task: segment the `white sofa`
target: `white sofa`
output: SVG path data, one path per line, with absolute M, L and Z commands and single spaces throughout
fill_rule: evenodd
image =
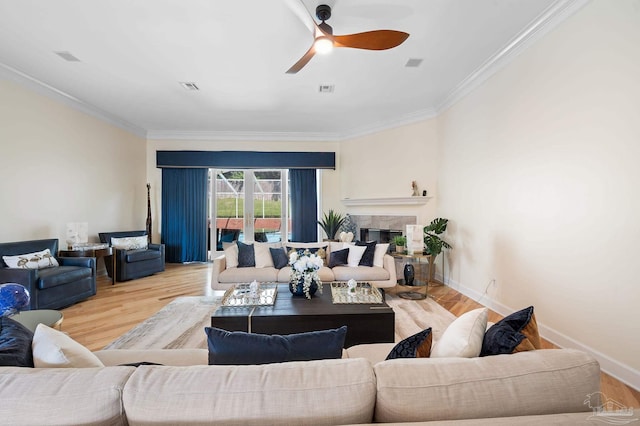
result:
M 199 349 L 152 350 L 109 350 L 95 352 L 107 367 L 97 368 L 34 368 L 0 367 L 0 416 L 3 424 L 20 425 L 281 425 L 328 425 L 414 422 L 418 424 L 588 424 L 591 409 L 585 402 L 591 394 L 599 391 L 600 373 L 598 362 L 588 354 L 573 350 L 541 350 L 478 358 L 435 358 L 382 360 L 394 344 L 357 345 L 346 350 L 344 359 L 271 364 L 255 366 L 207 366 L 207 350 Z M 142 361 L 161 363 L 165 366 L 117 366 L 121 364 Z
M 234 284 L 250 282 L 254 280 L 261 282 L 275 282 L 286 283 L 290 281 L 291 266 L 286 266 L 278 270 L 274 266 L 258 267 L 227 267 L 226 253 L 214 258 L 211 285 L 213 290 L 226 290 Z M 347 281 L 351 279 L 367 282 L 379 288 L 387 288 L 396 286 L 397 282 L 395 263 L 392 256 L 385 254 L 382 259 L 382 266 L 359 266 L 355 267 L 343 266 L 338 266 L 331 268 L 324 266 L 319 270 L 319 276 L 322 282 L 341 281 Z M 279 246 L 290 247 L 298 249 L 326 247 L 327 259 L 327 265 L 329 264 L 331 253 L 337 246 L 340 250 L 343 243 L 330 242 L 316 243 L 298 243 L 289 242 L 280 244 L 254 243 L 267 245 L 274 248 Z

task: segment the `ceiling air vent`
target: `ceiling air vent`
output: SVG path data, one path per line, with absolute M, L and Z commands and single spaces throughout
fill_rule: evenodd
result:
M 423 61 L 423 59 L 419 58 L 410 58 L 405 65 L 405 67 L 419 67 Z
M 192 91 L 198 91 L 199 89 L 195 82 L 180 82 L 179 83 L 184 89 Z
M 319 87 L 319 92 L 322 93 L 332 93 L 334 90 L 334 85 L 326 84 L 321 84 Z
M 80 62 L 80 60 L 68 51 L 56 51 L 55 54 L 67 61 L 72 62 Z

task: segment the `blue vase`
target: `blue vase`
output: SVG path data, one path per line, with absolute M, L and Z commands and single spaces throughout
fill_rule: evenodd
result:
M 299 296 L 306 297 L 304 290 L 304 279 L 302 278 L 296 283 L 289 283 L 289 288 L 291 292 L 294 296 Z M 314 280 L 311 284 L 309 290 L 309 294 L 311 298 L 314 295 L 318 289 L 318 283 Z
M 405 285 L 409 286 L 413 286 L 414 284 L 415 274 L 415 270 L 412 264 L 408 263 L 404 265 L 404 271 Z
M 22 285 L 15 283 L 6 283 L 0 285 L 0 316 L 10 316 L 15 314 L 24 309 L 28 309 L 30 301 L 30 295 L 28 290 Z

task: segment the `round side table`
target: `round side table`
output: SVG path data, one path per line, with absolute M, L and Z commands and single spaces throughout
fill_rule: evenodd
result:
M 41 323 L 53 328 L 59 328 L 63 321 L 63 312 L 55 310 L 41 309 L 43 310 L 37 310 L 23 311 L 10 317 L 12 319 L 20 323 L 33 332 L 34 332 L 38 324 Z
M 430 255 L 416 254 L 407 254 L 393 253 L 391 254 L 398 263 L 406 265 L 408 264 L 414 266 L 416 275 L 413 285 L 399 284 L 398 282 L 397 287 L 406 291 L 398 291 L 397 295 L 402 298 L 412 300 L 418 300 L 428 298 L 428 289 L 429 279 L 431 276 L 431 269 L 432 261 Z

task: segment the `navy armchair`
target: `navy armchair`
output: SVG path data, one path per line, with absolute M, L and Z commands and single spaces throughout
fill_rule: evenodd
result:
M 165 270 L 165 248 L 164 244 L 149 244 L 147 249 L 137 249 L 127 250 L 114 248 L 115 264 L 115 281 L 126 281 L 151 275 Z M 99 233 L 99 238 L 102 243 L 107 243 L 111 246 L 113 237 L 117 238 L 147 236 L 146 231 L 120 231 L 118 232 L 105 232 Z M 113 266 L 112 257 L 106 257 L 105 262 L 109 276 L 113 277 Z
M 16 242 L 0 243 L 0 284 L 11 282 L 20 284 L 27 288 L 30 294 L 30 309 L 60 309 L 86 299 L 96 294 L 96 265 L 95 258 L 85 257 L 68 258 L 58 257 L 58 239 L 44 239 Z M 57 261 L 59 266 L 49 267 L 41 269 L 9 268 L 1 256 L 16 256 L 45 250 L 49 249 L 51 254 Z

